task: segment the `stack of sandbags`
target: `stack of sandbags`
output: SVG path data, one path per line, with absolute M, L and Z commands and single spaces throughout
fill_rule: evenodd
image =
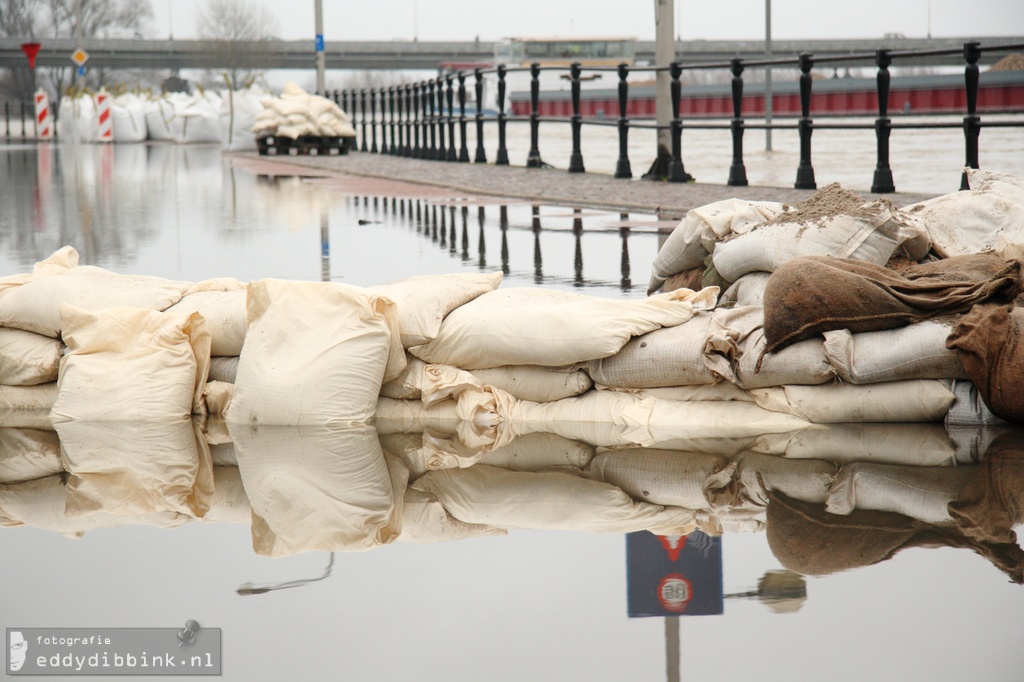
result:
M 349 117 L 337 104 L 327 98 L 307 93 L 295 83 L 287 83 L 284 88 L 280 97 L 266 97 L 262 99 L 263 110 L 256 117 L 252 130 L 257 138 L 273 135 L 291 139 L 307 136 L 354 138 L 356 134 Z

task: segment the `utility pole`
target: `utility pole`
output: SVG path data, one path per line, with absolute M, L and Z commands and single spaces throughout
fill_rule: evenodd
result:
M 325 96 L 325 60 L 323 28 L 323 17 L 322 0 L 315 0 L 315 38 L 316 72 L 316 89 L 318 94 Z
M 673 30 L 674 26 L 674 0 L 654 0 L 656 32 L 655 37 L 655 66 L 663 70 L 656 72 L 655 95 L 655 108 L 657 129 L 657 156 L 649 171 L 644 175 L 642 179 L 655 180 L 664 180 L 668 177 L 672 154 L 672 142 L 670 126 L 674 118 L 671 99 L 671 77 L 666 67 L 676 60 Z

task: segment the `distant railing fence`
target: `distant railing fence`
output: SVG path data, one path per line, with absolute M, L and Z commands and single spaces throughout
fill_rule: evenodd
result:
M 505 128 L 510 121 L 530 124 L 530 147 L 524 164 L 528 167 L 541 167 L 539 123 L 570 123 L 573 144 L 567 172 L 585 173 L 581 142 L 582 125 L 613 126 L 618 129 L 619 155 L 613 177 L 627 179 L 633 177 L 628 151 L 628 136 L 631 129 L 669 130 L 671 137 L 671 157 L 664 180 L 681 183 L 691 179 L 684 169 L 682 154 L 683 129 L 725 129 L 731 131 L 732 159 L 727 182 L 731 187 L 748 185 L 743 155 L 743 136 L 746 129 L 797 129 L 800 151 L 794 188 L 816 189 L 811 140 L 814 129 L 874 129 L 877 143 L 876 166 L 870 191 L 877 193 L 896 192 L 889 163 L 889 141 L 893 129 L 963 128 L 965 140 L 965 167 L 978 168 L 979 133 L 983 127 L 1024 127 L 1024 120 L 982 121 L 978 114 L 979 60 L 984 52 L 1009 52 L 1024 49 L 1024 43 L 984 47 L 978 42 L 964 43 L 966 110 L 962 122 L 894 122 L 889 117 L 890 65 L 910 57 L 956 55 L 960 50 L 900 51 L 880 49 L 873 53 L 818 57 L 805 53 L 796 59 L 732 60 L 728 62 L 684 64 L 677 61 L 665 67 L 583 67 L 577 62 L 567 68 L 545 66 L 535 63 L 528 67 L 499 66 L 445 74 L 433 79 L 387 87 L 327 92 L 352 118 L 359 137 L 356 147 L 359 151 L 450 162 L 470 162 L 466 128 L 471 121 L 476 125 L 474 163 L 488 163 L 484 143 L 485 120 L 498 131 L 495 165 L 509 165 Z M 811 112 L 813 79 L 810 71 L 816 66 L 840 66 L 872 63 L 876 68 L 877 115 L 872 123 L 814 123 Z M 743 113 L 744 70 L 759 67 L 796 67 L 799 71 L 800 116 L 795 124 L 748 122 Z M 732 117 L 728 123 L 684 123 L 681 114 L 681 76 L 685 71 L 727 69 L 731 74 Z M 667 126 L 627 116 L 632 103 L 628 78 L 631 73 L 668 71 L 673 118 Z M 582 117 L 580 102 L 582 72 L 612 72 L 617 74 L 617 120 Z M 540 74 L 543 69 L 569 72 L 571 109 L 569 117 L 540 115 Z M 509 73 L 525 71 L 530 73 L 530 114 L 525 116 L 506 113 L 506 78 Z M 497 74 L 496 114 L 488 115 L 482 110 L 485 74 Z M 474 110 L 467 115 L 467 79 L 475 89 Z M 966 174 L 962 175 L 961 189 L 968 188 Z M 379 130 L 382 144 L 376 143 Z

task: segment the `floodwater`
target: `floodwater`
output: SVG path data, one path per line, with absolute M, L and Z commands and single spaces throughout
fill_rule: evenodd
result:
M 783 558 L 756 526 L 737 522 L 720 537 L 721 562 L 690 586 L 697 593 L 721 588 L 720 614 L 629 618 L 628 580 L 657 561 L 627 563 L 627 535 L 533 529 L 436 544 L 396 544 L 361 553 L 309 553 L 275 560 L 255 555 L 247 525 L 193 522 L 174 529 L 138 526 L 90 530 L 77 540 L 36 528 L 0 529 L 0 627 L 181 627 L 189 619 L 223 631 L 223 679 L 482 680 L 866 680 L 1019 680 L 1024 670 L 1024 590 L 978 553 L 923 534 L 888 561 L 856 557 L 855 543 L 833 536 L 808 555 Z M 658 245 L 654 218 L 523 204 L 414 188 L 378 197 L 362 182 L 341 179 L 261 176 L 210 147 L 135 145 L 111 147 L 2 147 L 0 156 L 0 275 L 21 272 L 65 243 L 76 247 L 84 262 L 123 272 L 192 280 L 225 276 L 245 281 L 271 277 L 371 285 L 419 274 L 503 270 L 509 285 L 553 287 L 607 297 L 641 298 Z M 949 490 L 990 475 L 969 448 L 919 449 L 917 463 L 931 464 Z M 788 593 L 774 600 L 762 581 L 790 563 L 821 564 L 834 554 L 856 568 L 805 579 L 806 595 Z M 915 489 L 920 468 L 905 463 L 882 471 L 903 492 Z M 301 586 L 244 597 L 235 591 L 247 582 L 261 586 L 317 579 Z M 705 559 L 717 557 L 718 545 L 693 535 L 687 544 Z M 793 475 L 826 460 L 805 452 Z M 892 507 L 915 508 L 920 498 L 894 496 Z

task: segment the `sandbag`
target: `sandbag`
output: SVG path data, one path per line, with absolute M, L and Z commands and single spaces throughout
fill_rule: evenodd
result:
M 829 362 L 841 380 L 854 384 L 862 384 L 913 379 L 963 379 L 967 376 L 955 351 L 946 348 L 946 341 L 952 330 L 952 323 L 926 320 L 902 328 L 853 334 L 844 329 L 824 332 L 824 349 Z
M 395 302 L 398 308 L 398 323 L 403 347 L 408 348 L 428 343 L 437 336 L 444 318 L 453 310 L 498 287 L 503 277 L 501 272 L 489 273 L 462 273 L 411 277 L 384 285 L 369 287 L 367 291 L 385 296 Z
M 980 282 L 967 278 L 942 284 L 930 278 L 917 282 L 880 266 L 854 260 L 820 257 L 803 257 L 788 262 L 773 273 L 765 289 L 765 318 L 766 353 L 773 353 L 795 342 L 815 337 L 827 331 L 844 328 L 854 333 L 891 329 L 943 314 L 964 312 L 979 303 L 991 302 L 1002 303 L 1012 301 L 1021 291 L 1021 261 L 1011 261 L 994 277 Z M 956 268 L 955 261 L 948 266 Z
M 251 524 L 252 514 L 251 507 L 242 482 L 240 472 L 237 466 L 215 466 L 213 468 L 214 492 L 209 501 L 209 508 L 202 520 L 208 523 L 230 523 L 247 526 Z
M 651 503 L 697 510 L 711 509 L 715 504 L 728 505 L 734 494 L 726 490 L 732 480 L 736 465 L 724 456 L 711 454 L 655 449 L 633 448 L 599 453 L 585 469 L 584 476 L 616 486 L 634 499 Z
M 990 305 L 976 307 L 959 320 L 947 342 L 947 346 L 956 351 L 966 373 L 993 414 L 1012 423 L 1024 423 L 1024 333 L 1024 308 Z
M 772 272 L 785 263 L 802 256 L 829 256 L 868 262 L 883 267 L 902 241 L 900 233 L 909 228 L 887 200 L 865 201 L 834 183 L 823 188 L 810 198 L 791 207 L 771 220 L 718 245 L 713 252 L 714 265 L 719 275 L 731 282 L 748 273 L 757 271 Z
M 965 168 L 970 189 L 945 195 L 904 207 L 901 211 L 917 221 L 929 232 L 935 252 L 944 257 L 972 254 L 998 249 L 1007 244 L 1024 243 L 1024 179 L 1012 174 L 989 170 Z
M 292 282 L 271 279 L 249 283 L 247 306 L 249 327 L 239 361 L 233 398 L 226 418 L 228 422 L 295 425 L 345 425 L 370 421 L 382 383 L 398 375 L 406 360 L 398 337 L 395 306 L 389 299 L 340 283 Z
M 949 522 L 951 518 L 947 509 L 949 503 L 955 501 L 973 473 L 974 466 L 940 467 L 906 467 L 869 463 L 854 463 L 843 466 L 831 487 L 825 508 L 829 513 L 847 515 L 855 509 L 860 509 L 893 512 L 928 523 L 938 524 Z
M 57 380 L 57 373 L 64 346 L 60 341 L 46 336 L 17 329 L 0 328 L 0 384 L 25 386 L 53 382 Z
M 764 307 L 764 290 L 771 273 L 765 272 L 751 272 L 740 277 L 727 288 L 720 298 L 719 303 L 720 307 L 738 307 L 753 306 Z
M 474 370 L 470 373 L 484 385 L 502 389 L 518 399 L 536 402 L 549 402 L 579 395 L 591 389 L 594 383 L 587 372 L 581 369 L 568 369 L 523 365 Z
M 209 381 L 219 381 L 234 384 L 237 375 L 239 358 L 237 357 L 210 357 Z
M 939 380 L 908 380 L 904 381 L 861 385 L 835 383 L 815 386 L 783 386 L 786 404 L 791 413 L 811 423 L 881 423 L 942 422 L 955 398 L 947 383 Z M 754 391 L 759 405 L 768 409 L 786 410 L 776 404 L 767 404 L 760 399 L 763 394 Z
M 635 301 L 620 301 L 545 289 L 511 288 L 489 292 L 456 309 L 445 318 L 437 338 L 425 345 L 409 349 L 412 354 L 429 363 L 450 365 L 469 370 L 515 365 L 565 366 L 578 362 L 609 356 L 619 350 L 630 338 L 659 328 L 680 324 L 690 319 L 694 311 L 713 308 L 718 290 L 705 290 L 697 293 L 684 289 Z
M 5 428 L 0 428 L 0 483 L 10 483 L 33 480 L 64 472 L 60 456 L 60 443 L 57 435 L 54 431 L 26 428 Z
M 214 280 L 195 284 L 187 290 L 179 301 L 169 308 L 167 312 L 198 312 L 206 321 L 211 338 L 211 355 L 216 356 L 232 357 L 240 355 L 247 329 L 246 296 L 245 286 L 233 280 Z
M 592 379 L 598 384 L 616 388 L 646 388 L 714 384 L 720 377 L 705 365 L 704 346 L 712 316 L 712 312 L 697 312 L 685 323 L 649 332 L 631 339 L 616 353 L 608 357 L 589 361 L 584 366 Z
M 93 312 L 64 304 L 61 308 L 61 325 L 68 352 L 61 361 L 58 381 L 59 392 L 50 415 L 55 422 L 78 419 L 150 422 L 179 420 L 204 411 L 202 396 L 209 370 L 210 339 L 203 318 L 197 314 L 175 315 L 135 308 L 109 308 Z

